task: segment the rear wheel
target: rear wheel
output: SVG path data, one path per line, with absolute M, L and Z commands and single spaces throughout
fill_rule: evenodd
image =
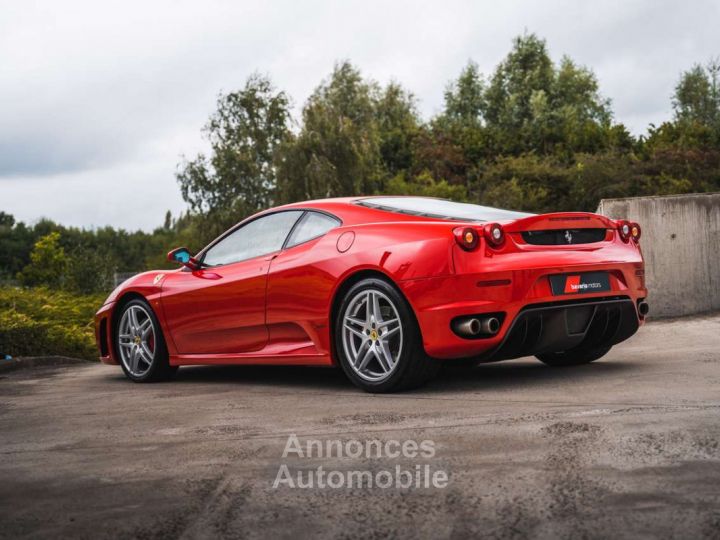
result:
M 369 278 L 356 283 L 345 295 L 339 309 L 334 332 L 335 346 L 340 363 L 345 373 L 355 385 L 366 391 L 379 393 L 408 389 L 421 385 L 436 374 L 439 368 L 438 362 L 428 357 L 422 346 L 419 328 L 408 303 L 392 285 L 381 279 Z
M 128 378 L 135 382 L 152 382 L 169 379 L 177 371 L 177 367 L 170 366 L 168 360 L 168 353 L 159 323 L 150 305 L 145 300 L 137 299 L 131 301 L 124 305 L 119 315 L 115 333 L 115 345 L 122 369 Z
M 559 352 L 553 352 L 536 355 L 536 357 L 544 363 L 551 366 L 567 366 L 587 364 L 600 358 L 607 354 L 611 349 L 611 347 L 597 347 L 595 348 L 578 348 L 567 351 Z

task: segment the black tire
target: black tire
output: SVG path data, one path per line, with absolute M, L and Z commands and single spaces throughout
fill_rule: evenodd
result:
M 553 366 L 570 366 L 587 364 L 596 360 L 604 356 L 613 348 L 611 347 L 602 347 L 579 349 L 572 349 L 568 351 L 544 353 L 536 356 L 539 360 L 548 365 Z
M 383 279 L 369 278 L 360 281 L 352 286 L 344 295 L 334 322 L 334 342 L 336 355 L 343 370 L 349 379 L 357 386 L 367 392 L 376 393 L 393 392 L 415 388 L 426 382 L 438 373 L 440 366 L 439 362 L 427 356 L 422 345 L 422 340 L 418 324 L 411 307 L 395 287 Z M 361 292 L 379 292 L 391 301 L 398 314 L 398 318 L 402 328 L 401 333 L 402 345 L 399 350 L 399 356 L 387 376 L 380 380 L 366 380 L 353 368 L 343 343 L 344 315 L 353 301 Z
M 154 312 L 148 302 L 143 299 L 133 299 L 122 306 L 114 320 L 113 337 L 113 346 L 121 367 L 127 378 L 134 382 L 143 383 L 165 381 L 171 379 L 177 371 L 177 366 L 170 366 L 168 353 L 161 326 Z M 152 361 L 147 369 L 141 374 L 133 373 L 126 365 L 120 350 L 120 325 L 123 317 L 133 306 L 137 306 L 146 312 L 152 322 L 154 338 L 154 348 Z

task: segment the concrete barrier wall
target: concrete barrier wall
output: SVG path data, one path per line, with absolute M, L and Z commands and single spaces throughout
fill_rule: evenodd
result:
M 671 317 L 720 310 L 720 193 L 646 197 L 601 200 L 597 213 L 616 219 L 627 219 L 638 222 L 642 229 L 641 246 L 646 265 L 646 282 L 649 292 L 650 316 L 655 317 Z

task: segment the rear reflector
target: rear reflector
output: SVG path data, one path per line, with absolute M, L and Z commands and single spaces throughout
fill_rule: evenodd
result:
M 478 281 L 476 284 L 477 287 L 485 287 L 504 286 L 509 285 L 512 281 L 509 279 L 497 279 L 499 280 L 494 280 Z

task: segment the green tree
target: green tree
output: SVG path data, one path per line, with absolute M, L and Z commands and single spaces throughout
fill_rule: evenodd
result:
M 409 195 L 441 198 L 459 201 L 467 201 L 467 194 L 464 186 L 460 185 L 451 185 L 445 180 L 436 181 L 429 171 L 424 171 L 409 181 L 406 180 L 404 173 L 401 173 L 389 180 L 385 193 L 391 195 Z
M 0 212 L 0 279 L 13 279 L 16 275 L 29 261 L 29 254 L 34 242 L 31 230 L 22 222 L 16 222 L 14 216 L 4 212 Z
M 428 173 L 437 182 L 445 181 L 452 185 L 460 185 L 465 186 L 473 176 L 473 170 L 477 164 L 470 154 L 467 142 L 456 130 L 450 129 L 445 125 L 434 125 L 430 128 L 422 129 L 415 142 L 414 151 L 415 159 L 411 170 L 412 174 L 408 181 L 413 182 L 412 178 Z M 477 132 L 467 130 L 465 134 L 472 135 Z
M 0 211 L 0 227 L 5 228 L 12 228 L 15 224 L 15 220 L 14 216 L 3 211 Z
M 365 81 L 358 70 L 347 61 L 336 65 L 329 79 L 321 84 L 313 93 L 303 108 L 303 125 L 297 137 L 285 145 L 278 161 L 279 173 L 279 199 L 289 201 L 337 196 L 344 196 L 373 193 L 379 188 L 381 181 L 380 137 L 376 119 L 374 96 L 378 87 L 373 81 Z
M 571 191 L 573 184 L 572 169 L 553 157 L 526 154 L 521 156 L 507 156 L 499 158 L 483 169 L 482 174 L 472 193 L 472 200 L 479 201 L 487 205 L 516 210 L 523 210 L 540 213 L 561 210 L 574 210 L 567 194 Z
M 666 150 L 671 148 L 700 150 L 704 152 L 717 150 L 720 145 L 720 60 L 713 60 L 705 66 L 697 65 L 682 74 L 675 90 L 672 101 L 675 115 L 672 122 L 665 122 L 658 128 L 651 127 L 649 131 L 648 144 L 649 151 Z
M 415 171 L 430 171 L 435 181 L 447 180 L 450 185 L 464 184 L 470 197 L 483 203 L 506 201 L 508 207 L 531 209 L 543 209 L 545 199 L 553 204 L 571 205 L 570 199 L 561 192 L 567 188 L 576 154 L 608 151 L 631 152 L 636 142 L 622 124 L 613 124 L 609 101 L 601 97 L 596 77 L 592 72 L 564 56 L 557 66 L 550 57 L 544 40 L 531 34 L 515 38 L 511 51 L 497 67 L 487 83 L 475 64 L 471 61 L 446 88 L 444 110 L 431 123 L 427 135 L 417 140 Z
M 255 74 L 250 77 L 242 90 L 222 95 L 218 98 L 216 111 L 210 118 L 204 130 L 211 147 L 211 157 L 199 154 L 195 159 L 181 163 L 176 174 L 184 200 L 190 205 L 191 210 L 205 216 L 216 233 L 251 213 L 267 207 L 272 203 L 276 185 L 275 151 L 290 135 L 289 126 L 289 99 L 285 93 L 276 91 L 268 78 Z
M 544 40 L 531 34 L 516 38 L 512 50 L 494 73 L 485 95 L 487 105 L 485 119 L 494 139 L 494 153 L 515 154 L 532 151 L 544 154 L 560 153 L 569 156 L 578 151 L 598 151 L 607 147 L 609 142 L 608 131 L 611 127 L 610 102 L 600 96 L 596 77 L 589 69 L 577 65 L 570 59 L 564 56 L 558 68 L 551 60 Z
M 39 285 L 46 285 L 50 287 L 60 287 L 63 283 L 68 264 L 68 258 L 63 248 L 60 244 L 60 232 L 52 232 L 42 237 L 34 244 L 30 257 L 30 262 L 17 277 L 23 284 L 32 286 Z
M 486 105 L 485 87 L 483 77 L 479 70 L 478 65 L 474 62 L 470 61 L 460 74 L 457 80 L 453 81 L 447 85 L 444 95 L 444 110 L 439 118 L 445 120 L 458 122 L 464 125 L 479 126 L 485 113 Z
M 680 80 L 676 86 L 673 98 L 673 107 L 675 111 L 675 119 L 680 122 L 695 122 L 699 124 L 715 128 L 720 127 L 720 59 L 711 62 L 705 67 L 697 65 L 682 74 Z
M 469 184 L 473 178 L 473 166 L 488 158 L 488 143 L 487 130 L 483 124 L 487 105 L 484 79 L 475 62 L 469 62 L 459 75 L 458 79 L 449 83 L 445 89 L 443 111 L 431 124 L 430 141 L 421 141 L 435 147 L 428 152 L 433 159 L 440 159 L 443 164 L 444 174 L 440 177 L 454 183 Z M 438 166 L 425 162 L 420 166 L 424 170 L 437 170 Z
M 511 51 L 495 70 L 486 93 L 486 106 L 485 120 L 497 140 L 498 150 L 504 153 L 519 153 L 530 149 L 536 142 L 529 137 L 536 123 L 540 123 L 551 102 L 552 88 L 554 77 L 554 67 L 547 51 L 545 42 L 533 34 L 516 38 Z
M 414 159 L 414 143 L 419 135 L 421 122 L 417 110 L 414 96 L 397 83 L 389 83 L 384 89 L 378 91 L 374 100 L 375 118 L 379 140 L 380 160 L 385 173 L 389 176 L 393 176 L 412 167 Z
M 117 266 L 114 257 L 102 250 L 91 249 L 85 246 L 81 246 L 72 251 L 68 258 L 67 267 L 63 288 L 83 294 L 89 294 L 97 292 L 109 292 L 113 287 L 115 270 Z
M 652 195 L 665 195 L 707 190 L 702 184 L 698 175 L 683 163 L 683 156 L 672 153 L 658 152 L 646 159 L 639 159 L 631 154 L 607 152 L 603 153 L 578 155 L 575 170 L 575 184 L 568 198 L 576 209 L 594 211 L 600 199 Z

